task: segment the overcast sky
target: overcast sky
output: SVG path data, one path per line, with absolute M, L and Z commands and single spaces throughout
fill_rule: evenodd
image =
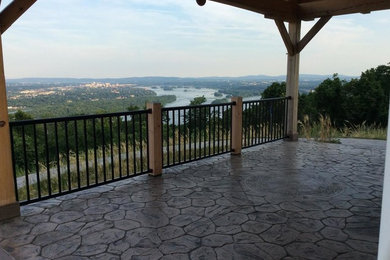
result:
M 265 74 L 270 75 L 281 75 L 286 73 L 286 50 L 273 20 L 265 19 L 262 15 L 208 1 L 205 6 L 199 7 L 194 0 L 38 0 L 3 36 L 6 78 L 35 77 L 117 77 L 140 76 L 232 76 Z M 358 75 L 366 69 L 390 62 L 390 11 L 380 11 L 366 15 L 358 14 L 332 18 L 326 26 L 301 53 L 301 73 Z M 314 22 L 305 22 L 302 29 L 303 34 L 309 30 Z M 2 0 L 3 9 L 11 0 Z

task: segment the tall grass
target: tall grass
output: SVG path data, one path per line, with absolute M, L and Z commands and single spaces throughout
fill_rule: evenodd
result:
M 387 129 L 378 125 L 374 124 L 370 125 L 367 125 L 365 121 L 363 123 L 359 124 L 353 124 L 347 121 L 344 126 L 341 130 L 342 137 L 358 138 L 369 139 L 386 140 L 387 136 Z
M 343 127 L 337 128 L 331 120 L 329 116 L 320 114 L 318 121 L 312 122 L 311 123 L 308 115 L 304 115 L 303 121 L 298 121 L 299 131 L 300 136 L 309 139 L 313 139 L 321 142 L 340 143 L 340 140 L 337 138 L 356 138 L 369 139 L 386 140 L 387 136 L 387 129 L 376 124 L 368 125 L 364 122 L 360 124 L 353 124 L 347 121 L 345 123 Z
M 105 157 L 103 157 L 103 151 L 100 146 L 96 151 L 96 161 L 94 157 L 94 150 L 88 150 L 88 157 L 81 151 L 77 157 L 74 152 L 70 152 L 68 157 L 65 155 L 60 155 L 60 174 L 58 174 L 57 167 L 57 162 L 50 162 L 48 170 L 44 163 L 39 162 L 39 171 L 40 179 L 38 187 L 38 182 L 29 185 L 29 195 L 31 199 L 38 198 L 38 188 L 41 192 L 42 198 L 51 194 L 57 194 L 61 191 L 69 191 L 85 187 L 94 185 L 128 176 L 135 175 L 148 170 L 147 159 L 147 148 L 145 143 L 142 144 L 142 165 L 141 162 L 141 146 L 138 142 L 134 151 L 130 146 L 128 150 L 128 161 L 126 158 L 125 148 L 121 150 L 122 152 L 120 157 L 118 146 L 114 144 L 112 157 L 114 161 L 111 161 L 111 147 L 105 147 Z M 27 199 L 27 186 L 18 187 L 18 192 L 19 200 L 23 201 Z M 18 175 L 25 175 L 25 172 L 18 172 Z M 47 171 L 50 171 L 50 181 L 48 177 Z M 136 156 L 136 158 L 133 157 L 133 152 Z M 37 174 L 28 172 L 30 174 Z
M 298 121 L 299 131 L 300 136 L 305 138 L 309 140 L 309 139 L 313 139 L 320 142 L 336 143 L 340 143 L 340 140 L 336 138 L 338 137 L 337 130 L 333 125 L 330 118 L 327 116 L 320 115 L 318 122 L 310 122 L 309 116 L 305 115 L 303 121 Z

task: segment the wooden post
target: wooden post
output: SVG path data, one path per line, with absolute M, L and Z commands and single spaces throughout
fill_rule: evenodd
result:
M 298 121 L 298 99 L 299 77 L 299 52 L 295 51 L 294 53 L 289 53 L 288 56 L 287 70 L 286 91 L 286 96 L 291 96 L 291 101 L 290 99 L 288 109 L 287 132 L 290 141 L 297 141 L 298 139 L 297 125 Z M 301 22 L 297 21 L 298 22 L 289 22 L 289 35 L 293 46 L 297 46 L 300 40 Z
M 152 171 L 149 175 L 157 176 L 162 174 L 162 135 L 161 118 L 162 120 L 161 113 L 161 103 L 147 103 L 147 109 L 151 109 L 152 112 L 148 114 L 148 122 L 149 152 L 149 167 Z
M 20 215 L 20 211 L 19 204 L 16 200 L 15 195 L 12 160 L 11 150 L 10 135 L 8 112 L 6 92 L 6 86 L 4 70 L 3 56 L 1 36 L 0 37 L 0 220 L 14 217 Z
M 242 97 L 232 97 L 230 101 L 235 102 L 235 105 L 232 105 L 232 150 L 231 154 L 233 155 L 237 155 L 241 154 L 242 146 L 242 110 L 243 112 L 242 105 Z

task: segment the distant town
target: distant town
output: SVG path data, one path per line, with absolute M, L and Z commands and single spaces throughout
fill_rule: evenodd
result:
M 146 102 L 161 102 L 164 106 L 183 98 L 177 90 L 195 88 L 198 95 L 208 95 L 209 102 L 223 102 L 232 96 L 253 97 L 259 97 L 266 87 L 275 82 L 285 81 L 285 76 L 247 76 L 234 78 L 229 77 L 185 78 L 163 77 L 125 78 L 113 79 L 98 79 L 44 78 L 11 79 L 7 81 L 8 110 L 11 115 L 19 110 L 29 113 L 35 118 L 42 118 L 126 111 L 134 107 L 142 109 Z M 315 88 L 320 83 L 330 75 L 301 75 L 300 91 L 305 93 Z M 179 104 L 188 105 L 189 100 L 182 100 Z

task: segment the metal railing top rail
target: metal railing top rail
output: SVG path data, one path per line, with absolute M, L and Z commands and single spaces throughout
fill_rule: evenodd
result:
M 221 106 L 236 105 L 236 102 L 226 102 L 228 103 L 211 104 L 194 105 L 186 106 L 167 107 L 162 108 L 162 111 L 172 110 L 187 109 L 192 109 L 208 107 Z
M 18 126 L 29 125 L 38 124 L 51 123 L 68 121 L 81 120 L 93 119 L 106 117 L 131 116 L 129 115 L 147 114 L 152 112 L 151 108 L 147 110 L 140 110 L 125 112 L 107 113 L 103 114 L 87 115 L 74 116 L 66 117 L 48 118 L 40 119 L 34 119 L 15 121 L 11 121 L 9 122 L 10 126 Z
M 289 97 L 281 97 L 271 98 L 263 99 L 253 100 L 243 101 L 243 104 L 245 104 L 257 102 L 269 101 L 282 100 L 290 100 L 291 98 L 291 96 L 287 96 Z

